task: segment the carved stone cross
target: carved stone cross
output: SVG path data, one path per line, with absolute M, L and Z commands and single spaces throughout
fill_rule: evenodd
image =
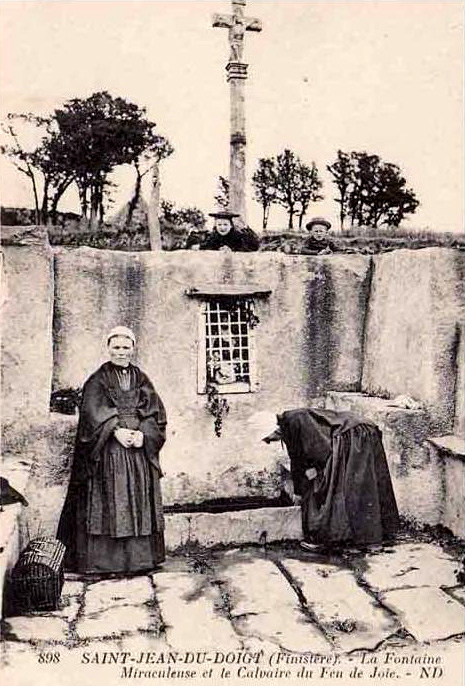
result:
M 213 15 L 213 27 L 228 28 L 228 34 L 230 46 L 230 62 L 242 62 L 244 45 L 245 31 L 252 31 L 259 32 L 263 29 L 260 19 L 244 17 L 244 8 L 246 4 L 246 0 L 232 0 L 232 15 L 227 15 L 217 14 Z
M 261 20 L 244 16 L 244 8 L 247 0 L 232 0 L 232 15 L 213 14 L 213 27 L 228 28 L 228 35 L 230 47 L 229 61 L 226 67 L 227 79 L 230 85 L 230 119 L 231 123 L 230 142 L 230 172 L 229 176 L 230 188 L 230 201 L 229 210 L 239 213 L 244 221 L 246 220 L 245 195 L 246 138 L 245 121 L 245 102 L 244 83 L 247 77 L 247 64 L 243 63 L 244 39 L 246 31 L 260 32 L 262 28 Z

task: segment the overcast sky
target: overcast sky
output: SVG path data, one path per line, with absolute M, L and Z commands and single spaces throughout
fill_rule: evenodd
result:
M 248 177 L 252 175 L 257 158 L 274 155 L 289 146 L 306 162 L 315 161 L 323 176 L 325 200 L 312 206 L 310 213 L 336 219 L 335 189 L 324 167 L 334 159 L 337 149 L 367 151 L 399 165 L 422 203 L 409 226 L 463 232 L 464 204 L 463 86 L 463 6 L 461 2 L 335 1 L 249 0 L 245 13 L 263 20 L 263 33 L 247 33 L 244 59 L 250 64 L 247 92 Z M 211 14 L 231 10 L 228 0 L 72 0 L 1 0 L 1 114 L 12 111 L 48 112 L 71 97 L 86 97 L 101 89 L 147 107 L 148 115 L 175 146 L 175 153 L 162 165 L 162 196 L 182 205 L 197 205 L 205 212 L 212 211 L 217 177 L 228 173 L 229 137 L 229 93 L 224 71 L 228 56 L 227 30 L 211 27 Z M 32 206 L 29 183 L 3 160 L 1 164 L 3 205 Z M 117 174 L 122 187 L 116 197 L 117 204 L 129 198 L 132 171 L 128 169 Z M 253 228 L 261 227 L 261 209 L 251 198 L 249 182 L 248 219 Z M 282 213 L 272 210 L 270 225 L 283 224 Z M 79 209 L 71 195 L 61 209 Z

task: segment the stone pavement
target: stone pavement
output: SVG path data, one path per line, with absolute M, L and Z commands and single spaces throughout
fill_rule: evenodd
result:
M 125 579 L 89 580 L 67 575 L 59 611 L 6 618 L 3 629 L 3 683 L 18 686 L 32 683 L 32 673 L 48 684 L 94 684 L 100 676 L 105 684 L 120 683 L 123 678 L 150 679 L 159 683 L 193 682 L 216 684 L 226 666 L 230 671 L 228 684 L 255 682 L 262 676 L 267 682 L 293 684 L 297 680 L 312 679 L 314 683 L 345 683 L 348 668 L 371 669 L 378 659 L 378 676 L 389 684 L 389 668 L 384 663 L 406 657 L 391 678 L 405 678 L 407 684 L 416 684 L 427 655 L 427 670 L 445 670 L 442 686 L 461 686 L 454 669 L 464 661 L 465 593 L 456 576 L 461 567 L 457 553 L 449 553 L 435 543 L 404 539 L 389 547 L 383 547 L 365 554 L 347 551 L 323 557 L 317 553 L 303 551 L 295 544 L 237 548 L 228 550 L 194 549 L 170 557 L 157 573 Z M 329 666 L 300 666 L 301 654 L 323 656 Z

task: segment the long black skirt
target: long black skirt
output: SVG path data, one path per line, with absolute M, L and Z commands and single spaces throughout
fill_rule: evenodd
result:
M 308 486 L 303 494 L 301 503 L 303 532 L 305 540 L 320 543 L 338 543 L 373 544 L 391 536 L 399 529 L 399 516 L 386 458 L 379 431 L 376 427 L 366 424 L 360 424 L 355 427 L 335 436 L 332 443 L 332 452 L 323 469 L 314 480 L 308 482 Z
M 65 562 L 66 570 L 82 573 L 112 573 L 129 574 L 152 570 L 165 559 L 163 512 L 159 476 L 156 470 L 145 457 L 143 450 L 126 449 L 111 438 L 103 450 L 95 474 L 83 484 L 71 483 L 60 520 L 57 536 L 67 547 Z

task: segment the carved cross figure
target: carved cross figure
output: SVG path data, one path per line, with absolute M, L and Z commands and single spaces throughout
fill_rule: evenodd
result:
M 217 14 L 213 15 L 213 27 L 228 28 L 228 33 L 230 48 L 230 62 L 237 63 L 241 63 L 243 56 L 245 31 L 252 31 L 259 32 L 263 29 L 260 19 L 244 17 L 244 8 L 246 4 L 246 0 L 232 0 L 232 15 L 227 15 Z
M 213 27 L 228 28 L 230 51 L 229 61 L 226 67 L 227 79 L 230 86 L 230 119 L 231 129 L 230 133 L 229 198 L 229 210 L 239 215 L 245 223 L 246 217 L 245 189 L 246 147 L 245 98 L 244 84 L 247 77 L 247 64 L 243 62 L 244 39 L 246 31 L 253 31 L 258 32 L 262 30 L 262 25 L 259 19 L 244 17 L 244 10 L 246 0 L 232 0 L 232 15 L 213 15 Z

